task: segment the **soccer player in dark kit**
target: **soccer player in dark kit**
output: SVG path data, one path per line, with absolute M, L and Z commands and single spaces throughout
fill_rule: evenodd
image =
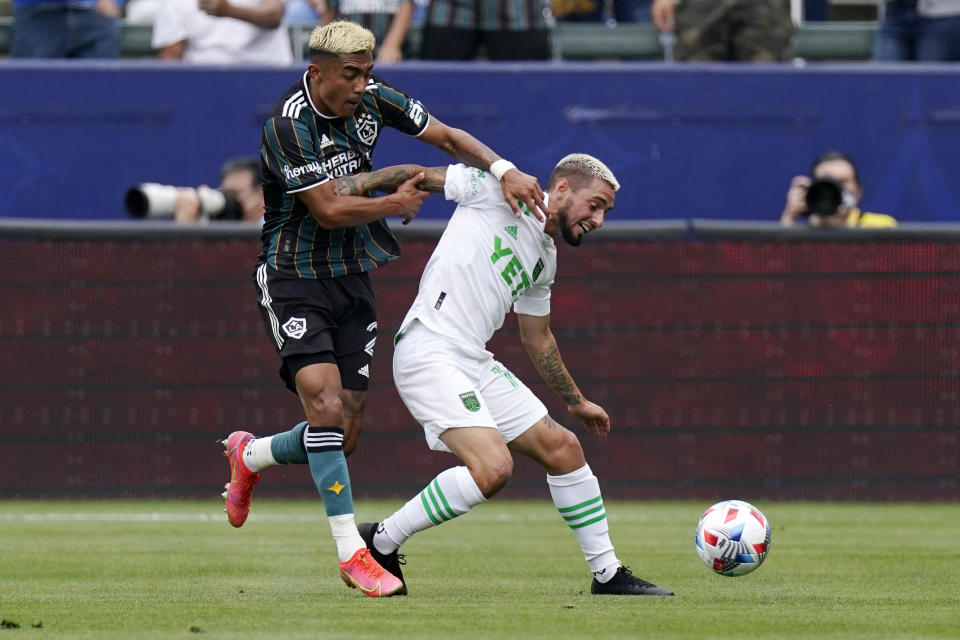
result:
M 346 455 L 354 449 L 362 427 L 370 365 L 377 335 L 376 305 L 368 271 L 399 257 L 399 246 L 384 218 L 399 215 L 405 224 L 414 218 L 428 193 L 415 187 L 424 174 L 416 164 L 371 171 L 371 155 L 384 126 L 392 127 L 441 149 L 463 164 L 491 172 L 500 182 L 505 200 L 518 215 L 526 208 L 538 215 L 545 206 L 539 183 L 464 131 L 447 126 L 429 115 L 422 104 L 372 75 L 375 39 L 371 32 L 352 22 L 336 22 L 314 29 L 309 42 L 310 62 L 305 73 L 276 103 L 262 130 L 261 165 L 265 206 L 261 253 L 255 272 L 258 300 L 265 324 L 282 361 L 280 375 L 301 400 L 306 419 L 288 431 L 261 438 L 238 429 L 224 440 L 232 474 L 224 495 L 229 522 L 239 528 L 247 518 L 252 491 L 262 469 L 277 464 L 308 464 L 326 511 L 337 548 L 342 580 L 372 597 L 406 592 L 403 583 L 376 563 L 357 531 Z M 372 192 L 386 185 L 392 193 L 372 198 Z

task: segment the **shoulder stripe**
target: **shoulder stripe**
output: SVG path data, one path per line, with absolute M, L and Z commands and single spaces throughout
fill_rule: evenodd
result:
M 305 100 L 302 89 L 295 93 L 284 103 L 281 116 L 290 117 L 292 112 L 298 103 L 305 103 Z

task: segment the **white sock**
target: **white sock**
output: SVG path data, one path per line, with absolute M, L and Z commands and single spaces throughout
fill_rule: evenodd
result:
M 251 472 L 255 473 L 265 468 L 278 464 L 273 455 L 271 449 L 271 443 L 273 436 L 256 438 L 248 442 L 243 452 L 243 462 Z
M 340 562 L 347 562 L 354 554 L 358 550 L 366 546 L 359 534 L 356 526 L 354 514 L 353 513 L 328 517 L 334 540 L 337 546 L 338 557 Z
M 592 472 L 587 464 L 572 473 L 556 476 L 547 474 L 547 480 L 552 498 L 559 512 L 576 536 L 588 564 L 598 581 L 605 582 L 610 579 L 620 565 L 609 537 L 608 523 L 597 479 Z
M 418 494 L 393 514 L 383 521 L 374 537 L 374 544 L 381 553 L 390 553 L 396 550 L 415 533 L 443 523 L 469 511 L 472 507 L 486 501 L 466 466 L 459 466 L 443 471 Z

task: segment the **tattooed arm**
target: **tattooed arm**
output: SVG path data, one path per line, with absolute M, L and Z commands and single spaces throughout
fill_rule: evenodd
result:
M 448 126 L 431 116 L 429 125 L 418 138 L 444 151 L 458 161 L 475 168 L 489 170 L 491 164 L 501 158 L 492 150 L 466 131 Z M 508 170 L 501 176 L 501 187 L 505 199 L 518 217 L 522 214 L 521 202 L 540 220 L 544 219 L 540 211 L 547 211 L 543 199 L 543 192 L 536 178 L 513 168 Z
M 326 229 L 353 227 L 394 215 L 401 215 L 404 225 L 413 219 L 430 191 L 418 187 L 422 182 L 434 187 L 438 182 L 442 191 L 442 177 L 438 178 L 436 169 L 425 169 L 417 165 L 398 165 L 367 173 L 341 177 L 324 183 L 296 194 L 307 206 L 315 219 Z M 376 197 L 365 197 L 374 190 L 389 191 L 388 195 Z
M 393 193 L 399 186 L 419 173 L 423 173 L 423 179 L 416 184 L 417 189 L 433 193 L 443 193 L 447 167 L 440 167 L 424 168 L 417 165 L 398 165 L 381 169 L 376 171 L 338 178 L 333 181 L 337 195 L 358 196 L 370 194 L 374 191 Z
M 518 314 L 520 332 L 523 345 L 541 376 L 551 389 L 563 399 L 569 413 L 581 421 L 585 428 L 595 434 L 602 437 L 610 430 L 609 417 L 601 407 L 584 398 L 577 385 L 562 361 L 556 340 L 550 329 L 550 316 L 534 316 L 523 314 Z

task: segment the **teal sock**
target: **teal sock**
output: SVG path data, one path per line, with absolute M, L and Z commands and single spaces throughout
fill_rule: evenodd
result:
M 323 501 L 327 517 L 354 513 L 351 485 L 343 448 L 343 430 L 339 427 L 322 427 L 307 425 L 303 433 L 303 440 L 312 476 Z
M 271 453 L 278 464 L 308 464 L 308 458 L 304 443 L 303 433 L 309 423 L 305 421 L 298 424 L 289 431 L 274 435 L 270 443 Z

